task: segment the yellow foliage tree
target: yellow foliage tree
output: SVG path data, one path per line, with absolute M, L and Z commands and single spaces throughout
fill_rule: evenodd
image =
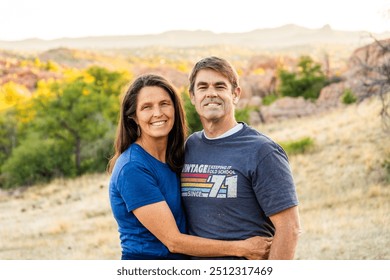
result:
M 30 92 L 25 86 L 17 84 L 17 83 L 10 81 L 0 86 L 0 110 L 2 111 L 7 109 L 11 107 L 22 105 L 27 100 L 31 98 L 31 94 Z
M 0 87 L 0 112 L 3 112 L 9 109 L 13 108 L 17 113 L 16 118 L 18 122 L 23 123 L 28 122 L 33 119 L 35 113 L 33 109 L 32 100 L 32 95 L 30 91 L 24 86 L 11 81 L 4 84 Z

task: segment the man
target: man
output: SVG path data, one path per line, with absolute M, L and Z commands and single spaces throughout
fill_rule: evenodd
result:
M 228 61 L 217 57 L 209 57 L 201 60 L 195 65 L 190 75 L 190 98 L 201 120 L 204 130 L 193 134 L 187 139 L 185 154 L 185 164 L 182 171 L 181 184 L 182 197 L 188 221 L 190 234 L 209 238 L 227 240 L 244 239 L 253 236 L 266 236 L 273 237 L 268 259 L 293 259 L 300 230 L 297 196 L 287 157 L 282 148 L 269 138 L 243 123 L 239 123 L 235 120 L 234 109 L 241 95 L 237 73 Z

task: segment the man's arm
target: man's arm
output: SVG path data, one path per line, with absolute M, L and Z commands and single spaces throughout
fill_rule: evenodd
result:
M 275 227 L 275 235 L 272 243 L 270 252 L 269 257 L 270 260 L 275 259 L 284 259 L 286 260 L 294 258 L 295 250 L 298 242 L 298 238 L 301 231 L 299 217 L 298 206 L 294 206 L 273 215 L 270 218 Z

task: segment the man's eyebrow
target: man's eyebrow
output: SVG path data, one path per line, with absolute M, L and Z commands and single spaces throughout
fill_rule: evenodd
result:
M 225 85 L 227 85 L 227 83 L 223 81 L 218 81 L 212 84 L 215 86 Z M 209 83 L 204 81 L 200 81 L 196 83 L 196 86 L 203 85 L 208 85 Z
M 203 85 L 208 85 L 208 83 L 204 81 L 200 81 L 196 83 L 196 86 Z
M 216 86 L 225 85 L 226 87 L 227 83 L 223 81 L 219 81 L 213 84 Z

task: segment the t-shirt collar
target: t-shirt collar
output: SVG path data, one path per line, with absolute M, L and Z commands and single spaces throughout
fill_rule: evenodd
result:
M 203 130 L 202 129 L 202 133 L 206 139 L 211 140 L 215 140 L 223 138 L 225 138 L 236 133 L 242 129 L 244 125 L 242 124 L 244 123 L 238 123 L 238 124 L 234 126 L 234 127 L 222 134 L 218 136 L 213 138 L 207 137 Z

